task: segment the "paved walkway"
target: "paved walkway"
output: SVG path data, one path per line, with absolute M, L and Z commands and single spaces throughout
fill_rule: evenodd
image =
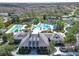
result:
M 64 28 L 65 33 L 69 31 L 65 30 L 69 27 L 71 27 L 69 24 L 68 25 L 64 27 Z
M 57 51 L 53 54 L 55 55 L 59 55 L 58 54 L 62 55 L 66 55 L 66 54 L 60 51 L 60 47 L 55 47 Z
M 57 51 L 55 53 L 49 54 L 53 56 L 54 55 L 59 55 L 70 56 L 79 56 L 79 52 L 62 52 L 58 49 L 61 47 L 55 47 Z

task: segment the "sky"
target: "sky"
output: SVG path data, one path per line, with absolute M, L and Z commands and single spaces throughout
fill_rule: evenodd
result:
M 4 2 L 2 3 L 7 2 L 17 2 L 20 3 L 18 2 L 22 3 L 20 2 L 26 3 L 24 2 L 31 3 L 41 3 L 54 2 L 79 2 L 79 0 L 0 0 L 0 2 Z

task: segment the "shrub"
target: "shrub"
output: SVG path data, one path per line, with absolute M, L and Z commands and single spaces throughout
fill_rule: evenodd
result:
M 45 30 L 40 33 L 52 33 L 54 31 L 49 30 Z
M 19 49 L 18 54 L 28 54 L 32 51 L 31 50 L 27 49 Z
M 38 54 L 47 55 L 49 53 L 47 49 L 43 48 L 39 48 L 38 50 L 37 48 L 37 52 Z

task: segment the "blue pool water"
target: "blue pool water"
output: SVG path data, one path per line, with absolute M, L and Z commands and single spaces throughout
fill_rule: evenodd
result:
M 54 29 L 55 26 L 54 25 L 44 24 L 40 24 L 36 25 L 36 27 L 32 29 L 36 29 L 35 28 L 38 29 L 42 28 L 49 29 Z
M 32 28 L 32 33 L 35 34 L 41 32 L 42 29 L 49 29 L 54 30 L 56 26 L 55 25 L 45 24 L 39 24 L 35 26 Z
M 49 28 L 51 27 L 47 24 L 41 24 L 36 26 L 38 27 L 36 28 Z
M 15 32 L 19 30 L 22 30 L 23 25 L 15 25 L 15 26 L 12 30 L 11 28 L 11 32 Z

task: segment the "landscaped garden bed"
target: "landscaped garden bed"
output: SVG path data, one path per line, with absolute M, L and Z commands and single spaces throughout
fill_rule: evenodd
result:
M 27 54 L 31 53 L 31 50 L 27 49 L 19 49 L 18 54 Z
M 49 30 L 45 30 L 40 33 L 53 33 L 53 31 Z
M 38 54 L 43 55 L 48 55 L 48 53 L 49 53 L 47 49 L 43 48 L 38 48 L 37 51 Z
M 79 49 L 75 48 L 61 48 L 59 49 L 63 52 L 79 52 Z

